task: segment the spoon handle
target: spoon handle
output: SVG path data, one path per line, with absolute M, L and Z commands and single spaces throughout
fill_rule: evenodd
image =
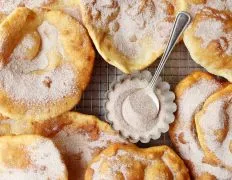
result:
M 191 20 L 191 16 L 186 12 L 183 11 L 179 13 L 176 18 L 175 21 L 168 44 L 166 48 L 158 66 L 154 75 L 149 84 L 150 88 L 151 86 L 153 89 L 156 84 L 156 82 L 165 64 L 175 45 L 182 33 L 186 28 L 189 24 Z

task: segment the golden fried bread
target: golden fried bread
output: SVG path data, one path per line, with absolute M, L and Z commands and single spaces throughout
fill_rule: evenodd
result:
M 110 146 L 93 159 L 89 165 L 85 175 L 85 180 L 98 179 L 118 180 L 129 179 L 138 180 L 142 179 L 146 180 L 153 179 L 160 179 L 164 180 L 175 179 L 181 179 L 185 180 L 190 179 L 188 171 L 183 162 L 175 153 L 172 149 L 167 146 L 161 146 L 153 147 L 145 149 L 141 149 L 137 147 L 129 145 L 116 144 Z
M 232 52 L 231 54 L 231 43 L 232 23 L 232 16 L 231 12 L 232 8 L 232 2 L 229 0 L 180 0 L 181 7 L 189 12 L 193 16 L 193 21 L 184 34 L 184 42 L 193 60 L 202 66 L 208 71 L 216 75 L 222 76 L 231 81 L 232 74 L 230 70 L 232 66 L 231 61 Z
M 118 133 L 112 130 L 109 125 L 101 121 L 94 116 L 81 114 L 74 112 L 70 112 L 62 115 L 56 118 L 52 119 L 42 122 L 32 122 L 20 120 L 21 121 L 12 120 L 2 117 L 2 120 L 0 120 L 0 135 L 7 135 L 12 134 L 16 135 L 21 134 L 37 134 L 51 138 L 58 148 L 64 157 L 68 169 L 69 175 L 69 179 L 73 180 L 80 179 L 84 179 L 84 175 L 88 162 L 103 149 L 107 147 L 110 144 L 118 142 L 127 143 L 127 141 L 121 138 Z
M 220 100 L 227 102 L 231 99 L 225 96 L 231 89 L 231 85 L 226 82 L 220 82 L 213 76 L 204 72 L 194 72 L 181 81 L 177 86 L 175 91 L 176 95 L 177 111 L 175 120 L 171 126 L 169 131 L 170 137 L 176 149 L 184 160 L 190 171 L 195 179 L 232 179 L 232 171 L 224 165 L 229 163 L 224 160 L 224 153 L 229 162 L 229 147 L 226 141 L 231 138 L 230 134 L 230 123 L 228 117 L 224 117 L 223 113 L 227 108 L 223 109 L 223 106 L 228 103 L 219 103 Z M 215 105 L 214 100 L 218 101 L 216 105 L 220 104 L 212 110 L 208 108 L 208 105 Z M 220 158 L 215 161 L 215 157 L 220 150 Z M 226 144 L 228 150 L 223 149 Z M 221 146 L 219 142 L 223 143 Z
M 46 6 L 53 4 L 56 0 L 1 0 L 0 3 L 0 12 L 4 14 L 9 14 L 13 11 L 18 7 L 26 7 L 32 9 L 41 7 Z
M 67 180 L 67 176 L 68 176 L 66 168 L 62 160 L 59 152 L 51 140 L 40 136 L 34 135 L 23 135 L 19 136 L 6 136 L 0 137 L 0 170 L 1 168 L 0 175 L 0 180 L 11 180 L 15 179 L 20 180 L 42 179 L 61 180 Z
M 0 22 L 2 22 L 6 17 L 6 15 L 5 14 L 1 14 L 0 12 Z
M 36 120 L 43 120 L 54 117 L 73 108 L 79 101 L 84 90 L 89 82 L 92 71 L 94 60 L 94 51 L 85 29 L 79 23 L 69 16 L 59 11 L 32 11 L 26 8 L 18 8 L 4 19 L 0 24 L 0 61 L 2 65 L 0 72 L 0 113 L 13 119 Z
M 198 13 L 195 17 L 192 23 L 189 28 L 185 31 L 184 40 L 185 44 L 188 49 L 193 60 L 202 66 L 206 68 L 206 70 L 216 75 L 222 76 L 230 81 L 232 81 L 232 37 L 232 14 L 227 12 L 220 11 L 212 9 L 205 9 Z
M 79 0 L 53 0 L 53 2 L 45 6 L 44 8 L 59 10 L 61 10 L 66 13 L 70 15 L 76 19 L 80 22 L 82 23 L 81 10 L 80 12 Z
M 232 85 L 225 86 L 226 87 L 210 96 L 205 102 L 201 110 L 196 114 L 195 119 L 196 127 L 200 144 L 204 152 L 205 156 L 205 161 L 217 166 L 221 165 L 227 168 L 232 171 L 232 163 L 231 159 L 232 147 L 232 109 L 231 105 L 232 97 Z
M 0 14 L 9 14 L 13 11 L 18 7 L 26 7 L 31 9 L 42 8 L 50 9 L 55 10 L 61 10 L 72 16 L 81 22 L 81 16 L 79 8 L 79 0 L 19 0 L 15 1 L 9 0 L 1 0 L 0 3 Z
M 231 0 L 179 0 L 178 3 L 178 5 L 182 7 L 184 9 L 188 11 L 193 17 L 202 10 L 206 8 L 208 8 L 223 11 L 232 11 L 232 4 Z
M 180 10 L 175 7 L 175 1 L 157 0 L 133 0 L 129 1 L 125 0 L 109 0 L 105 1 L 101 0 L 80 0 L 80 4 L 83 22 L 89 33 L 98 51 L 107 62 L 115 66 L 125 73 L 130 73 L 136 70 L 140 70 L 148 66 L 153 62 L 162 54 L 169 37 L 176 14 Z
M 23 120 L 13 120 L 6 117 L 1 116 L 0 119 L 0 136 L 9 135 L 14 135 L 29 134 L 33 134 L 34 132 L 34 127 L 32 122 L 31 121 Z

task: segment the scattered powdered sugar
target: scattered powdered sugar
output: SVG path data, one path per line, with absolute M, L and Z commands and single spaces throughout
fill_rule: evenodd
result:
M 26 147 L 26 150 L 30 159 L 30 163 L 32 163 L 25 169 L 21 169 L 11 168 L 1 167 L 1 171 L 2 171 L 0 178 L 2 180 L 13 180 L 18 179 L 29 180 L 34 179 L 38 180 L 51 179 L 55 179 L 64 178 L 66 169 L 64 164 L 62 163 L 61 158 L 59 152 L 51 141 L 50 141 L 42 139 L 38 140 L 37 140 L 30 145 Z
M 9 59 L 10 61 L 11 62 L 7 65 L 12 69 L 20 73 L 21 72 L 26 74 L 33 71 L 46 69 L 45 68 L 50 64 L 55 63 L 56 59 L 55 58 L 51 59 L 49 59 L 49 55 L 52 51 L 57 53 L 59 57 L 60 56 L 64 56 L 64 51 L 59 39 L 59 35 L 57 29 L 52 25 L 45 21 L 38 27 L 38 31 L 41 37 L 41 41 L 42 43 L 40 51 L 36 57 L 35 56 L 33 60 L 25 60 L 23 52 L 24 54 L 28 48 L 33 48 L 33 46 L 36 43 L 31 34 L 26 35 L 22 41 L 18 45 L 14 50 L 12 54 Z
M 84 179 L 85 170 L 86 170 L 88 162 L 90 162 L 95 154 L 100 150 L 107 147 L 109 143 L 113 143 L 120 142 L 122 143 L 127 142 L 118 135 L 119 134 L 109 134 L 102 131 L 100 131 L 99 138 L 95 140 L 94 140 L 90 138 L 88 133 L 80 130 L 72 129 L 67 126 L 53 137 L 53 140 L 58 147 L 65 156 L 68 156 L 73 159 L 73 164 L 72 167 L 78 168 L 78 178 L 80 179 Z M 79 158 L 74 159 L 74 158 L 78 156 Z
M 139 162 L 145 166 L 152 166 L 158 162 L 159 158 L 157 157 L 157 159 L 151 159 L 147 158 L 140 154 L 139 153 L 126 151 L 122 149 L 118 149 L 116 154 L 109 157 L 103 154 L 100 155 L 100 159 L 97 161 L 91 164 L 90 168 L 94 171 L 92 179 L 97 180 L 103 180 L 114 179 L 116 178 L 116 174 L 117 172 L 122 174 L 124 179 L 126 180 L 128 179 L 128 175 L 127 175 L 133 165 L 133 160 L 134 161 Z M 162 156 L 161 155 L 160 159 L 169 167 L 169 169 L 172 173 L 175 180 L 175 174 L 172 167 L 170 166 L 168 160 L 166 163 L 166 159 Z M 126 165 L 121 159 L 121 157 L 127 157 L 127 159 L 131 159 L 132 161 L 132 162 L 128 162 Z M 104 167 L 104 173 L 102 173 L 101 169 L 104 162 L 107 162 L 107 167 L 108 168 Z M 146 167 L 145 167 L 144 172 L 146 172 Z
M 200 80 L 191 87 L 185 91 L 180 99 L 179 106 L 179 111 L 180 119 L 184 121 L 190 122 L 193 120 L 193 116 L 194 114 L 205 100 L 209 96 L 214 92 L 220 87 L 220 84 L 218 83 L 214 80 L 207 80 L 201 79 L 203 80 Z
M 46 175 L 44 176 L 50 175 L 53 177 L 50 179 L 58 179 L 65 170 L 65 166 L 61 161 L 61 157 L 58 150 L 56 148 L 52 142 L 53 141 L 42 140 L 39 142 L 37 142 L 30 146 L 28 149 L 31 155 L 30 154 L 30 158 L 36 167 L 37 166 L 40 171 L 43 167 L 47 167 L 45 169 L 45 171 L 41 172 L 41 175 Z
M 24 6 L 33 9 L 31 8 L 35 8 L 42 7 L 43 5 L 47 5 L 53 2 L 55 0 L 0 0 L 0 12 L 2 12 L 8 14 L 12 12 L 16 7 L 20 7 Z
M 33 39 L 31 36 L 27 36 L 23 39 L 21 44 L 17 46 L 12 54 L 9 59 L 10 61 L 4 68 L 0 70 L 0 88 L 7 93 L 9 97 L 16 101 L 22 102 L 26 104 L 41 103 L 45 103 L 61 99 L 76 92 L 76 75 L 74 71 L 70 65 L 66 64 L 60 64 L 65 58 L 64 51 L 61 44 L 59 40 L 58 33 L 55 27 L 47 22 L 45 22 L 39 26 L 38 30 L 41 37 L 42 45 L 39 54 L 35 58 L 31 60 L 27 60 L 23 58 L 22 53 L 24 53 L 24 50 L 34 45 Z M 51 51 L 54 56 L 50 57 Z M 54 64 L 59 64 L 58 67 Z
M 6 118 L 7 119 L 0 120 L 0 136 L 7 135 L 15 135 L 32 133 L 32 126 L 31 128 L 32 124 L 31 123 L 27 121 L 23 121 L 23 123 L 21 120 L 19 121 Z
M 231 158 L 227 158 L 231 156 L 230 145 L 232 138 L 232 113 L 231 98 L 229 95 L 218 100 L 211 103 L 204 112 L 204 113 L 201 118 L 200 116 L 199 122 L 200 126 L 203 130 L 205 132 L 204 135 L 204 140 L 206 141 L 206 145 L 210 150 L 210 151 L 214 153 L 218 159 L 226 165 L 232 167 L 232 162 Z M 218 135 L 219 134 L 215 133 L 219 131 L 222 131 L 227 132 L 225 137 L 223 137 L 223 139 L 218 140 Z M 228 126 L 226 122 L 226 121 L 228 121 Z
M 177 143 L 178 149 L 180 153 L 185 160 L 189 160 L 194 165 L 194 171 L 197 175 L 201 175 L 202 173 L 207 172 L 213 175 L 218 179 L 228 179 L 232 178 L 232 173 L 224 168 L 222 167 L 218 167 L 207 164 L 203 162 L 204 154 L 199 145 L 196 135 L 195 129 L 193 129 L 194 117 L 195 113 L 197 112 L 208 97 L 215 92 L 221 87 L 220 83 L 219 83 L 214 80 L 206 80 L 202 79 L 197 82 L 185 91 L 179 101 L 177 102 L 178 106 L 178 117 L 179 115 L 178 123 L 178 127 L 176 127 L 175 136 Z M 179 139 L 181 135 L 183 135 L 184 143 Z
M 171 29 L 173 25 L 174 17 L 174 10 L 172 5 L 172 1 L 156 0 L 157 1 L 151 0 L 147 1 L 133 0 L 128 1 L 126 0 L 106 0 L 102 1 L 88 0 L 81 0 L 84 4 L 91 13 L 93 19 L 92 23 L 95 28 L 99 28 L 103 30 L 109 30 L 108 34 L 112 36 L 114 45 L 119 51 L 129 58 L 137 58 L 143 56 L 144 50 L 149 48 L 153 50 L 153 52 L 163 49 L 168 40 Z M 170 16 L 170 11 L 173 11 Z
M 195 35 L 198 37 L 202 38 L 203 40 L 203 41 L 202 45 L 205 49 L 211 41 L 216 39 L 220 38 L 223 32 L 223 26 L 222 22 L 219 21 L 215 19 L 210 19 L 212 20 L 207 20 L 201 21 L 198 25 L 196 29 Z
M 212 8 L 218 10 L 227 10 L 232 11 L 232 0 L 208 0 L 204 1 L 204 4 L 192 4 L 189 9 L 190 13 L 194 16 L 203 9 L 207 7 Z
M 66 7 L 62 9 L 63 11 L 73 17 L 78 20 L 78 22 L 82 23 L 82 18 L 80 10 L 80 7 L 78 6 L 74 7 Z
M 75 93 L 75 89 L 74 84 L 75 80 L 75 76 L 72 70 L 69 66 L 63 66 L 43 75 L 31 74 L 21 75 L 17 73 L 13 73 L 9 70 L 5 70 L 0 71 L 0 75 L 1 89 L 2 87 L 14 101 L 22 102 L 29 105 L 32 104 L 49 103 L 63 98 L 68 95 Z M 47 86 L 46 83 L 47 78 L 48 82 Z M 51 84 L 49 85 L 49 81 Z
M 204 8 L 204 5 L 202 4 L 196 4 L 198 5 L 194 4 L 190 6 L 189 11 L 189 12 L 191 15 L 193 17 Z
M 225 108 L 225 103 L 223 99 L 219 99 L 221 100 L 216 101 L 209 105 L 204 113 L 200 119 L 201 119 L 200 122 L 201 127 L 208 130 L 206 131 L 208 135 L 215 135 L 214 132 L 216 130 L 224 129 L 225 127 L 225 123 L 224 123 L 227 118 L 224 110 Z M 215 138 L 214 140 L 216 140 Z
M 22 41 L 21 42 L 14 50 L 14 52 L 12 56 L 15 58 L 25 58 L 23 57 L 27 54 L 27 50 L 32 48 L 37 45 L 36 44 L 35 40 L 33 38 L 32 34 L 26 34 Z
M 202 45 L 201 43 L 202 48 L 206 48 L 211 42 L 216 40 L 220 45 L 223 51 L 229 55 L 232 55 L 232 32 L 230 32 L 226 33 L 224 30 L 225 24 L 223 24 L 223 22 L 214 18 L 208 18 L 210 19 L 200 21 L 197 26 L 195 32 L 195 36 L 201 38 L 202 40 Z
M 127 171 L 129 167 L 128 165 L 121 162 L 119 158 L 120 154 L 124 156 L 126 156 L 130 153 L 124 152 L 126 151 L 119 150 L 115 156 L 107 157 L 105 155 L 101 155 L 101 159 L 100 160 L 96 162 L 91 164 L 91 169 L 95 170 L 94 171 L 92 179 L 95 180 L 107 180 L 116 178 L 116 172 L 120 172 L 123 176 L 125 180 L 127 180 Z M 103 173 L 100 173 L 99 171 L 101 168 L 101 166 L 104 161 L 108 161 L 110 163 L 110 167 L 108 167 L 107 171 Z M 132 156 L 133 158 L 135 157 L 133 156 Z

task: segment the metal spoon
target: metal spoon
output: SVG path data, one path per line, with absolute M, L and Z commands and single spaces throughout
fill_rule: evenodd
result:
M 153 90 L 156 85 L 156 83 L 164 66 L 170 55 L 173 49 L 179 38 L 183 32 L 187 27 L 189 24 L 191 20 L 191 16 L 186 12 L 181 11 L 177 16 L 175 20 L 174 26 L 171 33 L 168 44 L 166 48 L 154 75 L 146 88 L 139 89 L 139 90 L 133 93 L 138 93 L 138 99 L 140 93 L 145 93 L 149 95 L 153 100 L 156 106 L 157 106 L 157 110 L 159 111 L 160 107 L 159 101 L 157 96 Z M 129 98 L 130 94 L 129 96 L 126 98 Z

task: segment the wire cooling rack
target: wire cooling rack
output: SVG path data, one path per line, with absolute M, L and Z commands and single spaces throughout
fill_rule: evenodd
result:
M 100 119 L 105 120 L 104 104 L 106 99 L 105 93 L 108 90 L 110 85 L 113 81 L 118 79 L 123 73 L 121 71 L 105 62 L 99 54 L 97 54 L 95 64 L 94 70 L 91 81 L 87 89 L 83 95 L 82 99 L 79 105 L 75 109 L 76 111 L 84 113 L 98 116 Z M 175 48 L 165 66 L 161 74 L 163 80 L 169 82 L 173 91 L 178 82 L 186 76 L 193 71 L 198 70 L 202 70 L 202 68 L 193 61 L 190 56 L 186 48 L 183 43 L 179 43 Z M 161 136 L 160 139 L 153 141 L 148 144 L 139 144 L 140 146 L 159 145 L 166 144 L 171 145 L 169 137 L 167 133 Z M 152 66 L 147 69 L 153 73 L 154 73 L 159 60 L 157 60 Z

